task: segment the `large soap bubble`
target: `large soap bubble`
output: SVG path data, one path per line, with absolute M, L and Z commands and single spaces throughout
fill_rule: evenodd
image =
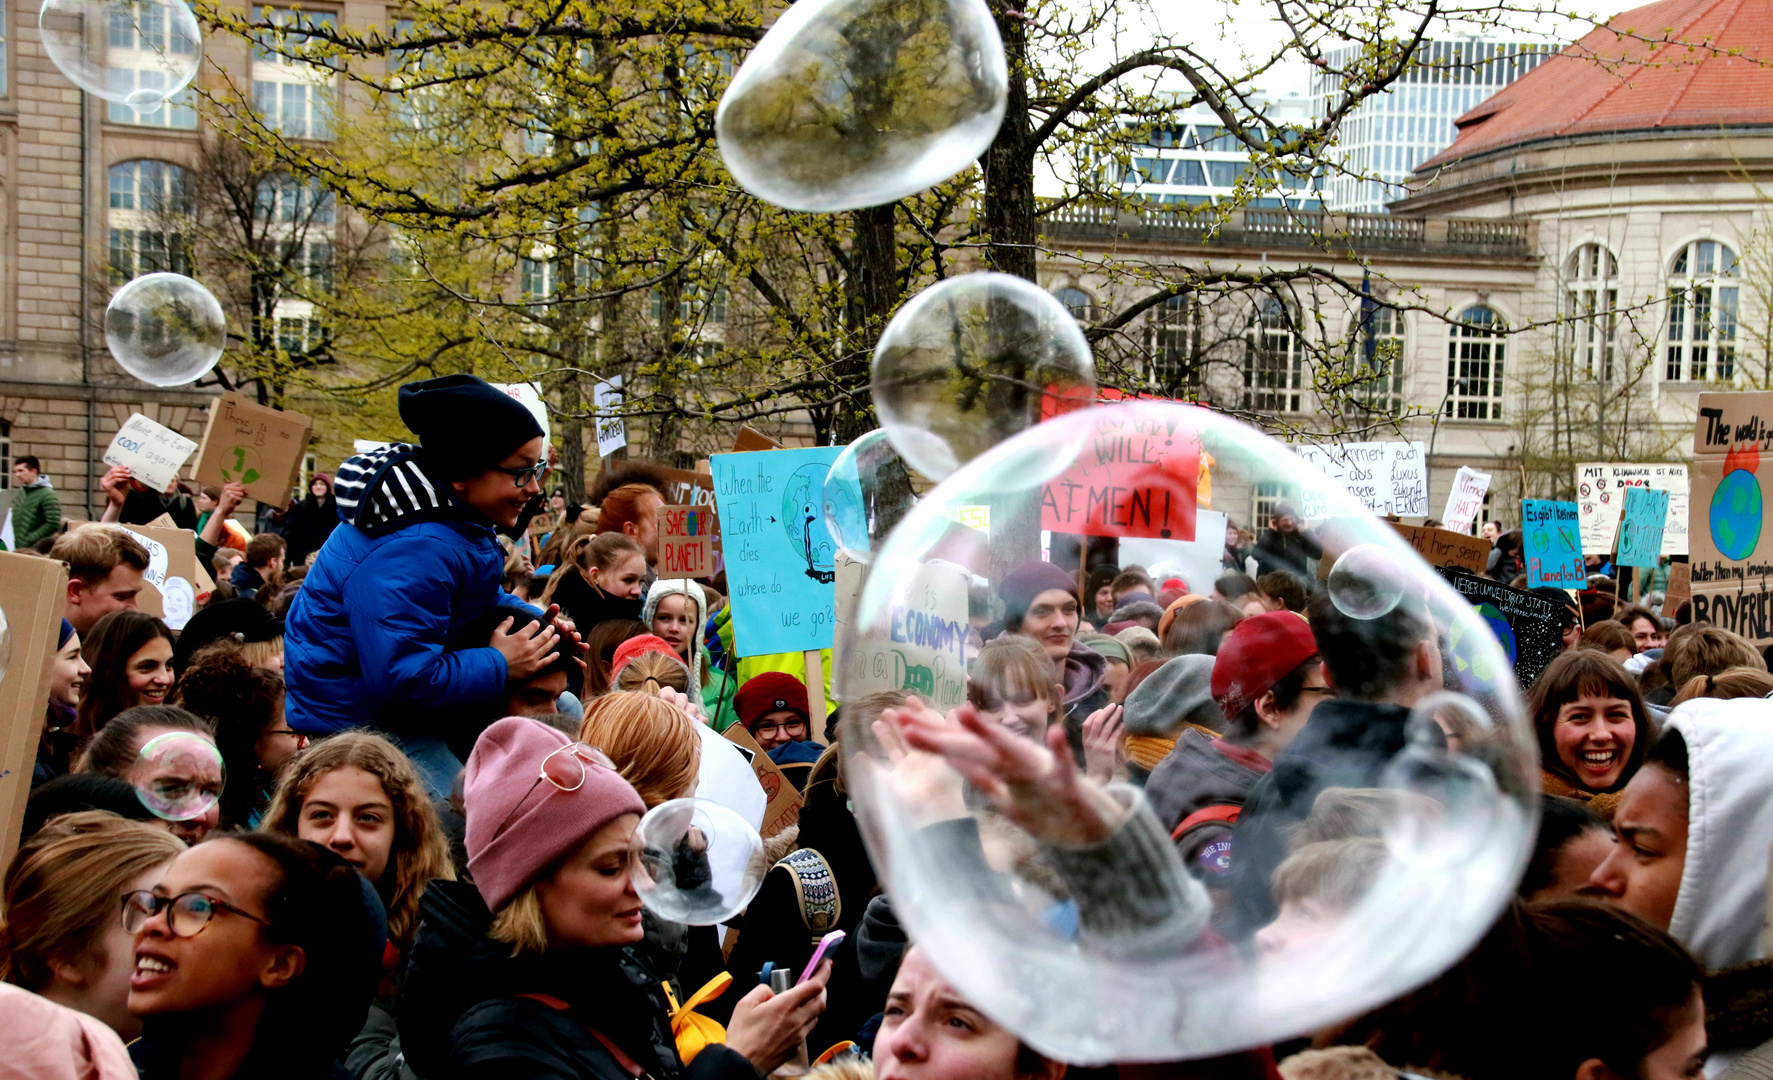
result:
M 875 538 L 884 538 L 916 501 L 907 467 L 882 430 L 876 428 L 850 443 L 831 466 L 823 487 L 823 515 L 828 532 L 840 546 L 854 552 L 870 552 Z
M 691 925 L 712 925 L 727 921 L 744 909 L 759 888 L 766 869 L 761 838 L 745 819 L 727 806 L 687 797 L 659 804 L 644 816 L 636 830 L 637 864 L 633 882 L 643 903 L 662 918 Z
M 1082 330 L 1060 302 L 1031 282 L 1009 275 L 982 271 L 944 280 L 915 295 L 891 320 L 878 341 L 871 368 L 872 397 L 884 430 L 908 463 L 925 476 L 938 480 L 999 442 L 1048 416 L 1094 399 L 1096 383 L 1094 361 Z
M 1434 977 L 1470 950 L 1510 896 L 1532 846 L 1538 771 L 1535 745 L 1507 659 L 1480 614 L 1390 528 L 1273 439 L 1220 414 L 1175 402 L 1128 401 L 1065 413 L 990 448 L 925 495 L 877 550 L 837 654 L 838 693 L 847 703 L 881 691 L 914 692 L 934 709 L 844 714 L 840 742 L 858 822 L 902 923 L 961 994 L 1043 1053 L 1077 1063 L 1192 1059 L 1277 1042 L 1361 1013 Z M 1288 785 L 1247 800 L 1235 827 L 1196 823 L 1174 843 L 1175 821 L 1149 807 L 1186 805 L 1186 778 L 1158 767 L 1140 802 L 1126 786 L 1090 780 L 1075 766 L 1061 727 L 1038 742 L 1028 730 L 1049 724 L 1047 711 L 1003 705 L 1025 693 L 1010 643 L 975 661 L 967 657 L 968 582 L 986 577 L 1004 601 L 1006 622 L 1065 657 L 1065 605 L 1041 594 L 1064 588 L 1077 572 L 1016 568 L 1041 559 L 1043 532 L 1119 538 L 1123 560 L 1172 566 L 1189 582 L 1217 576 L 1227 524 L 1254 518 L 1259 500 L 1293 499 L 1313 516 L 1303 526 L 1332 552 L 1352 553 L 1348 596 L 1310 609 L 1321 639 L 1301 642 L 1294 614 L 1266 614 L 1214 662 L 1238 665 L 1218 704 L 1237 715 L 1317 651 L 1335 663 L 1346 700 L 1332 700 L 1312 676 L 1278 729 L 1221 722 L 1209 709 L 1188 719 L 1223 727 L 1228 744 L 1284 762 Z M 954 520 L 982 508 L 990 514 L 988 536 L 970 550 L 951 543 Z M 1219 753 L 1177 718 L 1175 754 Z M 1211 509 L 1197 502 L 1201 465 L 1211 458 Z M 1100 694 L 1072 702 L 1074 724 L 1104 700 Z M 1325 593 L 1316 565 L 1305 566 L 1308 589 Z M 1440 664 L 1454 638 L 1465 662 Z
M 1390 613 L 1402 601 L 1408 584 L 1409 569 L 1399 567 L 1390 549 L 1375 544 L 1360 544 L 1351 548 L 1335 560 L 1327 582 L 1327 593 L 1332 603 L 1350 618 L 1375 619 Z
M 185 275 L 157 272 L 130 280 L 113 296 L 105 312 L 104 326 L 107 348 L 127 373 L 153 386 L 170 387 L 191 383 L 211 370 L 222 355 L 226 341 L 226 318 L 219 302 L 205 287 Z
M 217 807 L 225 782 L 225 769 L 221 755 L 212 741 L 191 731 L 170 731 L 148 740 L 141 749 L 129 777 L 142 804 L 157 817 L 170 822 L 188 822 L 204 817 Z
M 43 47 L 54 64 L 75 84 L 98 97 L 142 111 L 154 111 L 191 83 L 197 73 L 202 54 L 200 26 L 191 10 L 180 0 L 45 0 L 38 16 Z
M 716 117 L 716 136 L 724 161 L 738 184 L 760 198 L 791 210 L 830 212 L 889 204 L 950 178 L 979 157 L 996 137 L 1007 106 L 1008 71 L 1001 40 L 984 0 L 803 0 L 784 11 L 738 71 L 721 100 Z

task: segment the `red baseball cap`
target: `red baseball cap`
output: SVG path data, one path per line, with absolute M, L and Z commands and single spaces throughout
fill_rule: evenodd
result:
M 1274 611 L 1243 619 L 1222 640 L 1212 672 L 1211 691 L 1228 720 L 1234 719 L 1271 689 L 1281 679 L 1318 652 L 1309 624 L 1295 612 Z

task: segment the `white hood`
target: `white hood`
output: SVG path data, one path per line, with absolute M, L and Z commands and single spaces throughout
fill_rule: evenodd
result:
M 1689 761 L 1689 831 L 1686 859 L 1670 929 L 1707 970 L 1720 970 L 1763 958 L 1762 929 L 1767 920 L 1769 857 L 1773 850 L 1773 701 L 1758 699 L 1695 699 L 1674 709 L 1666 727 L 1680 731 L 1687 745 Z

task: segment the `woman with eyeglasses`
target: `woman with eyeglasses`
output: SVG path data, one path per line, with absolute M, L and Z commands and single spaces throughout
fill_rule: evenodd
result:
M 641 903 L 631 878 L 633 837 L 645 803 L 601 753 L 534 720 L 516 717 L 499 720 L 481 736 L 468 762 L 465 787 L 466 841 L 473 884 L 436 882 L 421 901 L 423 917 L 397 1012 L 407 1062 L 416 1074 L 435 1080 L 528 1077 L 629 1080 L 633 1077 L 753 1080 L 787 1061 L 823 1010 L 827 967 L 795 988 L 773 996 L 767 987 L 754 988 L 736 1007 L 723 1045 L 706 1046 L 687 1065 L 678 1057 L 659 980 L 632 951 L 643 935 Z
M 341 857 L 315 844 L 266 832 L 220 835 L 179 855 L 152 889 L 131 892 L 121 898 L 121 925 L 135 936 L 128 1007 L 143 1023 L 143 1038 L 130 1048 L 143 1080 L 186 1078 L 305 1080 L 338 1075 L 337 1060 L 361 1025 L 379 980 L 385 935 L 380 909 L 361 878 Z
M 138 1037 L 142 1024 L 128 1010 L 129 981 L 134 970 L 133 939 L 118 920 L 118 896 L 152 886 L 187 845 L 163 829 L 102 811 L 86 811 L 58 816 L 28 840 L 7 869 L 0 904 L 0 979 L 101 1020 L 126 1041 Z
M 307 737 L 290 728 L 284 714 L 284 682 L 276 672 L 251 665 L 231 641 L 206 646 L 190 658 L 177 685 L 177 705 L 215 723 L 217 745 L 229 773 L 220 808 L 223 827 L 246 828 L 256 827 L 275 786 L 279 769 L 309 743 Z
M 446 645 L 495 604 L 527 606 L 501 589 L 504 555 L 496 535 L 516 529 L 540 505 L 550 455 L 540 424 L 526 406 L 476 377 L 459 374 L 403 385 L 398 393 L 401 419 L 420 437 L 419 446 L 399 442 L 347 460 L 338 471 L 333 489 L 343 523 L 324 545 L 289 610 L 285 630 L 287 713 L 291 729 L 316 737 L 363 724 L 389 732 L 418 767 L 431 797 L 445 798 L 462 763 L 448 749 L 445 733 L 425 723 L 433 710 L 491 699 L 511 680 L 524 679 L 553 663 L 572 627 L 553 613 L 521 630 L 501 626 L 485 647 L 446 652 Z

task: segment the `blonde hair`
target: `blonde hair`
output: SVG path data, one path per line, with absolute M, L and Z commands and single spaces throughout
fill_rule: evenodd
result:
M 637 541 L 620 532 L 584 535 L 573 541 L 563 550 L 560 564 L 551 576 L 538 604 L 544 608 L 549 605 L 564 576 L 576 572 L 591 586 L 587 571 L 591 569 L 606 570 L 622 555 L 638 555 L 644 559 L 645 552 Z
M 488 937 L 493 940 L 512 945 L 512 958 L 525 953 L 544 953 L 547 949 L 547 928 L 535 884 L 531 883 L 509 901 L 495 916 L 488 930 Z
M 1299 848 L 1276 868 L 1271 879 L 1271 888 L 1276 904 L 1313 901 L 1339 912 L 1348 912 L 1362 899 L 1382 872 L 1388 857 L 1385 842 L 1368 836 L 1311 843 Z
M 655 651 L 649 651 L 638 655 L 627 661 L 617 673 L 612 684 L 612 690 L 651 693 L 662 687 L 668 687 L 687 694 L 689 682 L 687 667 L 678 658 Z
M 447 837 L 413 764 L 391 741 L 373 732 L 358 730 L 339 733 L 314 743 L 284 767 L 258 830 L 299 838 L 299 820 L 304 800 L 322 776 L 341 767 L 356 767 L 376 777 L 392 805 L 396 828 L 389 862 L 395 876 L 388 902 L 389 939 L 404 951 L 418 927 L 420 899 L 428 882 L 437 878 L 455 880 Z
M 1742 698 L 1764 698 L 1773 692 L 1773 674 L 1758 668 L 1746 666 L 1735 666 L 1713 675 L 1695 675 L 1682 687 L 1670 704 L 1677 705 L 1701 697 L 1723 700 Z
M 85 811 L 54 817 L 21 848 L 5 875 L 0 913 L 0 979 L 38 993 L 53 982 L 53 963 L 84 961 L 100 938 L 120 916 L 120 898 L 133 879 L 176 858 L 187 846 L 163 828 L 126 819 L 107 811 Z
M 593 700 L 587 706 L 578 738 L 608 754 L 621 776 L 636 790 L 649 810 L 659 804 L 685 795 L 697 779 L 701 743 L 692 718 L 651 694 L 616 691 Z

